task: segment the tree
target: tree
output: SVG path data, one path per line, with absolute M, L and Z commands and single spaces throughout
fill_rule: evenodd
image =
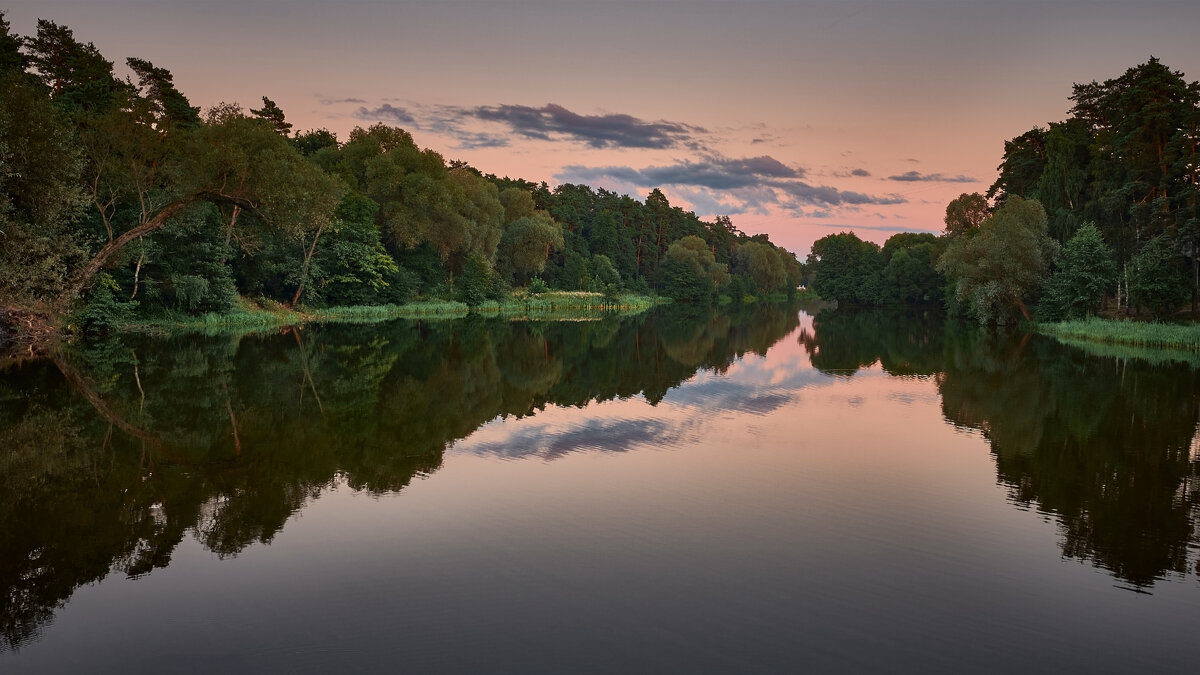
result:
M 174 86 L 173 76 L 168 70 L 156 67 L 148 61 L 132 57 L 127 60 L 127 64 L 139 78 L 139 94 L 152 105 L 151 112 L 155 119 L 155 129 L 163 134 L 173 128 L 194 129 L 200 125 L 199 108 L 191 106 L 187 98 Z
M 947 204 L 945 218 L 945 232 L 948 237 L 956 237 L 974 232 L 989 215 L 989 210 L 987 199 L 979 193 L 964 193 Z
M 79 181 L 83 162 L 68 125 L 63 121 L 41 87 L 17 71 L 0 72 L 0 307 L 10 304 L 28 308 L 54 299 L 61 290 L 72 270 L 86 254 L 75 228 L 88 203 Z
M 945 278 L 933 267 L 947 241 L 928 233 L 899 233 L 887 239 L 881 252 L 884 263 L 879 290 L 880 302 L 914 304 L 937 303 L 942 300 Z
M 1042 285 L 1057 252 L 1058 244 L 1048 237 L 1046 213 L 1038 201 L 1012 195 L 981 225 L 975 236 L 955 238 L 937 263 L 937 269 L 949 277 L 953 286 L 956 300 L 967 305 L 972 314 L 982 323 L 1001 324 L 1015 323 L 1019 315 L 1030 318 L 1025 301 Z
M 38 19 L 36 36 L 26 39 L 24 44 L 28 62 L 35 70 L 41 80 L 51 91 L 52 97 L 59 108 L 73 115 L 96 113 L 110 108 L 128 94 L 132 87 L 114 76 L 112 63 L 104 58 L 92 43 L 81 43 L 76 40 L 72 30 L 48 20 Z
M 1011 140 L 1005 142 L 1002 163 L 997 167 L 999 174 L 997 179 L 989 188 L 986 197 L 994 200 L 997 207 L 1004 203 L 1010 195 L 1028 197 L 1039 181 L 1046 164 L 1046 130 L 1036 127 Z
M 1167 316 L 1186 298 L 1187 288 L 1187 278 L 1180 260 L 1176 255 L 1170 241 L 1165 237 L 1159 236 L 1147 243 L 1138 254 L 1133 257 L 1130 263 L 1129 291 L 1131 303 L 1148 310 L 1158 319 Z
M 1117 269 L 1112 251 L 1103 241 L 1099 231 L 1093 223 L 1087 223 L 1079 229 L 1064 247 L 1057 263 L 1057 268 L 1047 283 L 1043 302 L 1049 315 L 1058 318 L 1073 318 L 1090 315 L 1095 311 L 1116 277 Z
M 789 279 L 788 269 L 780 255 L 780 251 L 769 244 L 751 240 L 739 245 L 737 254 L 738 258 L 743 261 L 749 277 L 754 283 L 759 294 L 765 295 L 785 287 Z
M 564 243 L 562 228 L 544 211 L 536 211 L 532 215 L 520 217 L 506 226 L 497 249 L 497 267 L 505 274 L 518 276 L 524 282 L 531 275 L 542 271 L 551 252 L 563 247 Z
M 850 304 L 873 304 L 878 301 L 880 278 L 883 264 L 878 245 L 861 240 L 852 231 L 826 236 L 814 242 L 807 264 L 813 271 L 813 288 L 823 299 Z
M 158 147 L 149 142 L 157 133 L 140 112 L 114 113 L 109 119 L 112 131 L 105 146 L 97 143 L 90 146 L 93 183 L 108 177 L 108 194 L 95 200 L 97 209 L 103 213 L 112 204 L 125 200 L 140 204 L 135 221 L 119 235 L 112 236 L 73 277 L 58 299 L 64 306 L 89 285 L 94 276 L 131 242 L 160 229 L 192 206 L 205 202 L 233 206 L 257 214 L 261 220 L 298 241 L 306 270 L 321 234 L 331 221 L 344 186 L 309 163 L 266 124 L 226 109 L 219 109 L 194 131 L 182 129 L 162 136 Z M 305 271 L 297 287 L 297 298 L 304 284 Z M 117 169 L 126 166 L 135 167 L 131 174 Z M 112 159 L 123 154 L 130 159 L 118 162 Z M 106 149 L 113 155 L 96 151 Z
M 680 299 L 697 300 L 703 295 L 703 290 L 707 290 L 709 295 L 729 282 L 729 275 L 727 266 L 716 261 L 713 253 L 703 239 L 694 235 L 688 235 L 670 243 L 663 261 L 672 260 L 672 265 L 659 271 L 661 284 L 668 296 L 672 297 L 668 285 L 681 295 Z M 684 274 L 683 283 L 676 283 L 670 276 L 681 274 L 685 269 L 692 272 Z
M 262 109 L 250 109 L 250 114 L 271 124 L 275 131 L 284 137 L 288 137 L 292 129 L 293 125 L 285 120 L 285 116 L 283 110 L 272 100 L 265 96 L 262 97 L 263 105 Z

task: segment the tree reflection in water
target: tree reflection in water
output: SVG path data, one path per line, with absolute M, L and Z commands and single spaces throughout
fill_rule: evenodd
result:
M 983 331 L 976 326 L 947 322 L 930 313 L 858 312 L 831 311 L 815 316 L 813 331 L 801 331 L 800 339 L 816 368 L 842 377 L 877 363 L 892 375 L 933 376 L 941 396 L 943 413 L 948 423 L 980 431 L 990 443 L 998 476 L 1015 504 L 1056 515 L 1062 534 L 1061 547 L 1065 556 L 1090 561 L 1141 591 L 1168 576 L 1198 573 L 1196 522 L 1200 512 L 1200 460 L 1193 447 L 1200 411 L 1200 372 L 1181 360 L 1123 358 L 1110 348 L 1098 355 L 1039 336 Z
M 0 648 L 14 649 L 34 638 L 79 586 L 100 580 L 114 570 L 134 578 L 168 564 L 177 545 L 189 534 L 220 557 L 234 556 L 253 543 L 268 543 L 305 503 L 339 483 L 370 493 L 394 492 L 440 467 L 446 447 L 495 417 L 530 415 L 547 405 L 582 406 L 590 402 L 641 395 L 653 404 L 700 369 L 722 371 L 747 351 L 761 354 L 799 325 L 796 308 L 764 306 L 733 314 L 679 307 L 628 319 L 551 323 L 519 322 L 473 317 L 462 320 L 289 328 L 272 335 L 118 339 L 0 372 L 0 564 Z

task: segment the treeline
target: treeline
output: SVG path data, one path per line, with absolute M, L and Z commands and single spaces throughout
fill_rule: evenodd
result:
M 943 236 L 897 235 L 882 248 L 846 233 L 818 240 L 811 257 L 814 288 L 825 297 L 858 304 L 944 301 L 951 309 L 968 313 L 984 322 L 1007 323 L 1035 314 L 1044 319 L 1074 318 L 1104 311 L 1131 315 L 1135 310 L 1157 317 L 1171 316 L 1190 298 L 1193 317 L 1200 310 L 1200 87 L 1153 58 L 1112 80 L 1074 85 L 1070 117 L 1007 140 L 998 178 L 985 194 L 964 194 L 948 205 Z M 894 263 L 898 252 L 907 251 L 907 259 Z
M 171 72 L 142 59 L 126 59 L 132 77 L 121 78 L 94 45 L 77 40 L 69 28 L 39 19 L 35 36 L 16 36 L 0 13 L 0 317 L 24 312 L 56 318 L 72 315 L 84 327 L 98 330 L 140 316 L 228 311 L 242 295 L 297 306 L 400 304 L 419 299 L 459 300 L 471 305 L 510 295 L 513 289 L 659 293 L 685 300 L 709 301 L 723 293 L 736 300 L 795 289 L 800 280 L 800 262 L 762 235 L 747 237 L 724 216 L 711 223 L 670 204 L 657 188 L 643 201 L 579 185 L 550 186 L 490 175 L 417 146 L 408 131 L 382 125 L 354 129 L 344 141 L 325 129 L 294 133 L 282 110 L 266 96 L 257 110 L 221 103 L 202 112 L 175 86 Z

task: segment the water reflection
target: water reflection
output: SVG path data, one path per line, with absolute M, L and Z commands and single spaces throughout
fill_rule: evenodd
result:
M 1193 450 L 1200 403 L 1198 371 L 1184 364 L 1086 352 L 1033 336 L 982 332 L 929 313 L 821 312 L 803 329 L 795 309 L 760 307 L 736 313 L 674 309 L 631 319 L 570 323 L 516 323 L 484 319 L 307 328 L 264 335 L 114 341 L 0 373 L 0 647 L 14 648 L 32 640 L 79 588 L 115 572 L 135 577 L 167 565 L 189 537 L 222 558 L 275 539 L 296 512 L 317 496 L 344 485 L 373 494 L 396 492 L 443 466 L 448 449 L 492 457 L 552 461 L 551 467 L 642 447 L 688 447 L 702 474 L 687 491 L 683 463 L 663 462 L 652 481 L 636 474 L 642 454 L 605 464 L 608 486 L 644 481 L 649 489 L 621 492 L 637 503 L 609 505 L 610 492 L 554 503 L 571 510 L 555 523 L 524 519 L 523 544 L 546 541 L 528 555 L 537 564 L 576 535 L 579 514 L 611 508 L 611 516 L 658 524 L 629 538 L 593 542 L 585 527 L 576 546 L 628 556 L 627 567 L 613 566 L 615 590 L 631 576 L 647 580 L 626 602 L 635 605 L 668 585 L 682 604 L 639 607 L 630 616 L 686 614 L 677 607 L 746 605 L 739 628 L 752 633 L 796 625 L 800 610 L 827 591 L 826 604 L 804 633 L 849 624 L 857 649 L 860 618 L 910 626 L 911 602 L 933 604 L 975 589 L 998 588 L 968 575 L 997 552 L 968 550 L 991 536 L 991 521 L 971 511 L 982 501 L 1014 514 L 996 494 L 928 489 L 929 502 L 914 503 L 937 475 L 947 484 L 962 476 L 894 450 L 926 439 L 888 446 L 887 439 L 914 433 L 910 412 L 930 412 L 927 428 L 938 426 L 936 396 L 946 422 L 988 440 L 998 481 L 1018 508 L 1041 511 L 1059 527 L 1063 555 L 1095 564 L 1137 590 L 1196 572 L 1198 459 Z M 884 594 L 940 575 L 955 556 L 963 560 L 961 584 L 895 596 L 892 612 L 873 613 Z M 584 574 L 567 585 L 592 585 L 597 571 L 568 556 L 558 562 Z M 884 526 L 855 519 L 865 513 L 889 514 L 911 506 Z M 472 614 L 470 601 L 445 606 L 429 601 L 447 613 Z M 472 579 L 487 585 L 479 570 L 465 566 L 456 580 Z M 771 605 L 783 587 L 804 600 Z M 702 578 L 731 593 L 702 595 Z M 886 575 L 873 563 L 879 555 L 894 556 Z M 551 588 L 503 587 L 514 597 Z M 904 480 L 878 468 L 881 451 L 887 459 Z M 945 626 L 961 625 L 961 611 L 940 616 Z M 513 470 L 506 475 L 535 484 L 541 477 Z M 582 486 L 601 479 L 564 471 Z M 713 570 L 744 570 L 753 574 L 703 576 Z M 767 481 L 733 480 L 750 469 Z M 979 439 L 946 434 L 975 450 Z M 543 467 L 483 461 L 490 468 Z M 658 561 L 660 576 L 646 572 L 647 560 Z M 717 611 L 690 613 L 720 623 Z M 1048 583 L 1054 572 L 1018 584 Z M 597 624 L 580 624 L 578 635 L 590 635 Z M 495 479 L 486 470 L 475 487 Z
M 1038 336 L 983 331 L 972 325 L 955 324 L 929 314 L 832 311 L 815 316 L 812 331 L 800 331 L 799 339 L 817 369 L 845 377 L 877 362 L 891 375 L 934 376 L 947 422 L 980 432 L 989 440 L 999 478 L 1015 504 L 1055 515 L 1062 533 L 1061 546 L 1064 556 L 1093 562 L 1141 591 L 1165 577 L 1198 572 L 1196 523 L 1200 512 L 1200 459 L 1193 450 L 1200 416 L 1200 372 L 1168 356 L 1129 358 L 1110 348 L 1093 353 Z
M 304 504 L 339 482 L 374 494 L 402 490 L 416 476 L 438 470 L 447 447 L 496 417 L 527 416 L 548 405 L 573 406 L 640 395 L 652 404 L 701 369 L 722 372 L 744 353 L 763 353 L 798 325 L 795 308 L 759 307 L 735 314 L 674 309 L 634 318 L 572 323 L 516 323 L 478 318 L 441 322 L 398 322 L 385 326 L 323 326 L 268 335 L 130 339 L 113 341 L 0 373 L 0 575 L 0 648 L 15 648 L 35 637 L 78 587 L 102 579 L 113 570 L 134 577 L 167 565 L 176 547 L 189 534 L 219 556 L 233 556 L 255 542 L 269 543 Z M 547 458 L 581 449 L 613 451 L 670 437 L 669 426 L 616 420 L 611 427 L 582 428 L 545 444 L 531 438 L 493 452 L 520 456 L 523 448 L 543 447 Z

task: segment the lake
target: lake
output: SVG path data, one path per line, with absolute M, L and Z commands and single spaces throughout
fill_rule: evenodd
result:
M 589 672 L 593 671 L 1194 672 L 1200 656 L 1194 621 L 1200 614 L 1200 442 L 1200 368 L 1187 357 L 1070 346 L 1039 336 L 986 331 L 926 313 L 821 312 L 767 305 L 727 311 L 669 307 L 640 316 L 570 323 L 483 319 L 312 326 L 251 335 L 128 336 L 0 370 L 0 672 Z

